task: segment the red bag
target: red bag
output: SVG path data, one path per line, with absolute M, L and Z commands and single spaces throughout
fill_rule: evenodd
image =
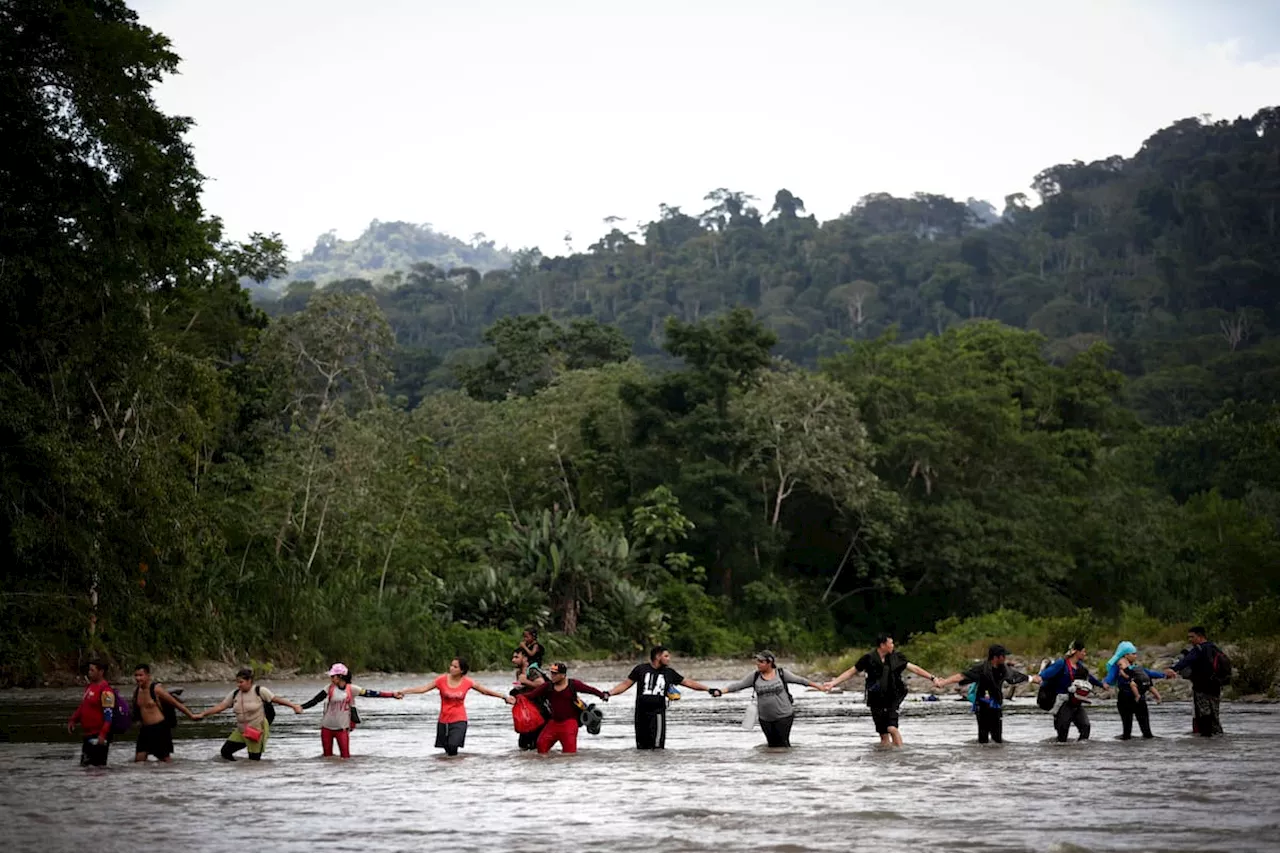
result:
M 544 724 L 544 718 L 535 704 L 524 695 L 517 695 L 512 710 L 514 727 L 517 732 L 523 734 L 531 733 Z

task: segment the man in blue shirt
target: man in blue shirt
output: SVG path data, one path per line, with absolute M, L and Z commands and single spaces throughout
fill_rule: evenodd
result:
M 1048 684 L 1055 693 L 1067 695 L 1055 714 L 1054 723 L 1059 743 L 1067 740 L 1071 726 L 1076 725 L 1079 740 L 1089 739 L 1091 726 L 1085 709 L 1088 691 L 1084 689 L 1077 689 L 1076 681 L 1085 681 L 1094 686 L 1105 690 L 1105 684 L 1090 673 L 1083 662 L 1087 656 L 1087 648 L 1082 641 L 1076 640 L 1064 656 L 1043 669 L 1040 674 L 1043 683 Z

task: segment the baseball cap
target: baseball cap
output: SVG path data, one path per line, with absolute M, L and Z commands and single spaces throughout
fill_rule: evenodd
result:
M 344 676 L 349 674 L 348 668 L 344 664 L 339 662 L 332 665 L 328 671 L 328 676 Z

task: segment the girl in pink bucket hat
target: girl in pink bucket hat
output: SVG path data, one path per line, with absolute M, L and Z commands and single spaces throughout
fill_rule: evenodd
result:
M 342 758 L 350 758 L 349 734 L 360 721 L 354 701 L 357 696 L 376 698 L 403 698 L 403 694 L 362 688 L 351 683 L 348 667 L 341 663 L 335 663 L 328 671 L 330 684 L 301 706 L 304 710 L 324 701 L 325 705 L 321 725 L 321 739 L 324 757 L 333 756 L 333 747 L 336 740 Z

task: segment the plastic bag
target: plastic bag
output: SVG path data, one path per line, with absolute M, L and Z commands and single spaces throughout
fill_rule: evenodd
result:
M 542 714 L 530 699 L 524 695 L 516 695 L 515 703 L 512 707 L 513 724 L 516 731 L 522 734 L 526 734 L 537 730 L 544 722 Z
M 754 698 L 747 704 L 742 723 L 742 730 L 749 731 L 756 727 L 758 719 L 758 710 L 757 703 Z

